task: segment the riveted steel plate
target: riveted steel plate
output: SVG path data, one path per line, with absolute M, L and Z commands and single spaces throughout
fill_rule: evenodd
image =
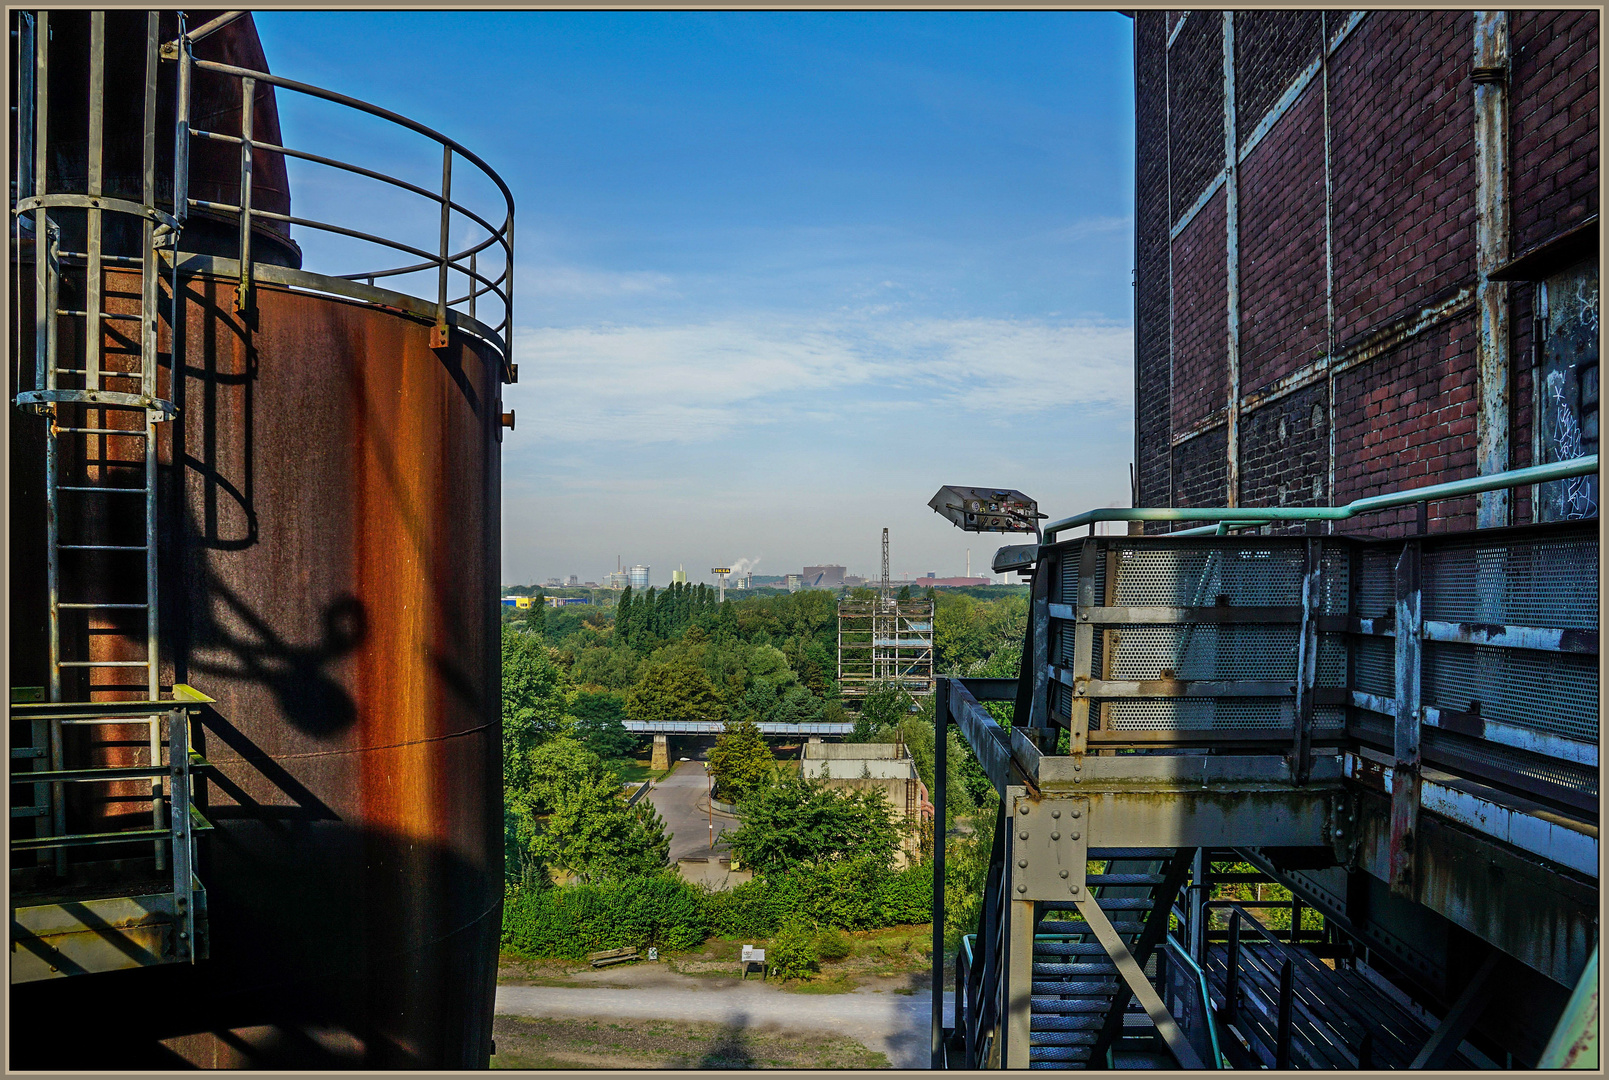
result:
M 1024 794 L 1013 798 L 1011 829 L 1011 895 L 1013 900 L 1074 900 L 1082 895 L 1087 864 L 1090 811 L 1090 799 L 1083 797 L 1035 799 Z

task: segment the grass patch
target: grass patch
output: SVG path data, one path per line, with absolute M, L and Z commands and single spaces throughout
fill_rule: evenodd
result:
M 497 1051 L 490 1060 L 493 1069 L 645 1069 L 780 1068 L 791 1069 L 842 1068 L 862 1069 L 891 1067 L 885 1055 L 841 1036 L 818 1033 L 797 1033 L 697 1022 L 628 1019 L 606 1022 L 576 1018 L 540 1018 L 496 1016 L 493 1033 Z

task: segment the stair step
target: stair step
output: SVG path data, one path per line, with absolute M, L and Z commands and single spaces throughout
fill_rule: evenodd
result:
M 1165 876 L 1160 874 L 1128 873 L 1116 873 L 1114 874 L 1097 874 L 1087 875 L 1085 880 L 1088 885 L 1132 886 L 1157 885 L 1162 884 Z
M 1030 1031 L 1036 1033 L 1054 1033 L 1054 1038 L 1050 1038 L 1046 1044 L 1071 1045 L 1093 1043 L 1097 1032 L 1074 1022 L 1082 1019 L 1078 1016 L 1056 1015 L 1035 1015 L 1030 1018 Z
M 1042 976 L 1061 976 L 1066 977 L 1112 975 L 1116 973 L 1115 965 L 1107 958 L 1103 961 L 1065 964 L 1037 962 L 1033 964 L 1033 975 L 1037 977 Z
M 1098 943 L 1036 942 L 1034 948 L 1035 954 L 1040 954 L 1064 956 L 1098 956 L 1103 957 L 1107 955 L 1103 947 Z
M 1111 1007 L 1109 999 L 1083 999 L 1079 998 L 1064 1000 L 1054 998 L 1034 997 L 1031 1001 L 1031 1013 L 1045 1016 L 1062 1016 L 1071 1019 L 1088 1020 L 1091 1027 L 1099 1027 Z M 1068 1030 L 1081 1030 L 1084 1028 L 1074 1026 Z
M 1140 897 L 1133 898 L 1123 897 L 1103 897 L 1097 897 L 1097 904 L 1102 911 L 1150 911 L 1154 905 L 1152 898 Z M 1042 902 L 1043 909 L 1051 911 L 1070 911 L 1078 909 L 1075 901 L 1054 900 Z
M 1090 1047 L 1085 1046 L 1029 1046 L 1029 1062 L 1073 1062 L 1082 1063 L 1088 1060 Z
M 1054 920 L 1046 919 L 1040 925 L 1039 934 L 1088 934 L 1093 932 L 1084 920 Z M 1112 928 L 1119 934 L 1138 934 L 1144 930 L 1144 922 L 1125 921 L 1111 921 Z
M 1103 995 L 1110 996 L 1116 993 L 1120 982 L 1116 978 L 1110 978 L 1097 981 L 1046 981 L 1034 980 L 1031 985 L 1031 993 L 1035 995 Z
M 1088 858 L 1098 860 L 1121 859 L 1172 859 L 1177 853 L 1177 849 L 1169 848 L 1101 848 L 1088 850 Z

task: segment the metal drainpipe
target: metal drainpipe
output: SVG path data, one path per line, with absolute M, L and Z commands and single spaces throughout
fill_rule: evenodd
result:
M 1477 309 L 1478 315 L 1476 449 L 1477 472 L 1481 475 L 1503 472 L 1510 464 L 1509 412 L 1510 382 L 1508 283 L 1491 281 L 1488 275 L 1509 258 L 1507 79 L 1511 52 L 1507 11 L 1478 11 L 1474 13 L 1474 50 L 1473 65 L 1477 183 Z M 1504 489 L 1477 495 L 1477 528 L 1501 527 L 1510 524 L 1510 493 Z

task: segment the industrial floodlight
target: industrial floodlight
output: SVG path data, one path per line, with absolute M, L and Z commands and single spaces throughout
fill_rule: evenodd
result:
M 1037 521 L 1047 516 L 1039 513 L 1035 501 L 1019 491 L 993 488 L 948 486 L 939 489 L 928 505 L 964 531 L 985 532 L 1039 532 Z

